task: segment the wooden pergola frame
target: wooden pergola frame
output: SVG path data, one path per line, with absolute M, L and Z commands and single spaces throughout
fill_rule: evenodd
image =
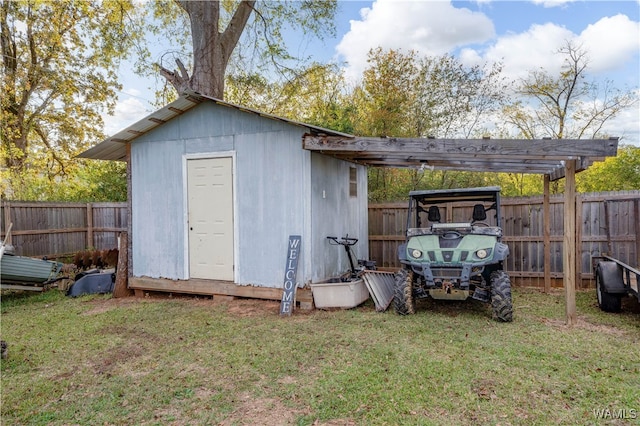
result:
M 573 325 L 577 321 L 575 295 L 578 277 L 577 258 L 577 235 L 575 174 L 589 167 L 593 162 L 617 155 L 618 138 L 600 139 L 536 139 L 532 140 L 498 139 L 379 138 L 367 137 L 333 136 L 322 134 L 308 134 L 303 137 L 303 148 L 309 150 L 367 166 L 402 168 L 423 168 L 444 170 L 523 173 L 544 175 L 543 213 L 544 217 L 544 272 L 545 292 L 551 291 L 550 263 L 550 182 L 565 177 L 563 260 L 564 283 L 567 325 Z

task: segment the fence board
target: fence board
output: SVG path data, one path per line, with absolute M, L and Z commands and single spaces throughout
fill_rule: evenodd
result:
M 1 204 L 0 217 L 3 221 L 0 225 L 2 239 L 10 222 L 13 223 L 10 242 L 14 247 L 18 255 L 37 257 L 46 256 L 50 258 L 67 256 L 73 253 L 90 248 L 95 249 L 109 249 L 117 247 L 117 237 L 120 232 L 127 230 L 127 203 L 51 203 L 6 201 Z
M 579 284 L 583 287 L 593 286 L 591 259 L 604 253 L 608 253 L 628 264 L 635 265 L 640 263 L 640 234 L 640 191 L 611 192 L 580 194 L 578 233 L 580 239 L 577 263 L 582 279 Z M 544 287 L 544 225 L 543 196 L 530 197 L 504 198 L 500 201 L 504 240 L 510 246 L 510 254 L 505 267 L 516 283 Z M 383 204 L 369 204 L 370 256 L 381 267 L 395 269 L 400 267 L 397 257 L 397 247 L 404 242 L 406 231 L 404 220 L 408 203 L 387 203 Z M 564 200 L 562 195 L 550 196 L 550 246 L 551 250 L 550 269 L 552 278 L 561 278 L 563 270 Z M 446 209 L 441 209 L 443 217 L 456 221 L 469 221 L 471 206 L 447 205 Z M 562 285 L 562 280 L 555 280 L 554 285 Z M 604 210 L 608 210 L 609 217 L 608 224 Z M 611 250 L 607 249 L 609 237 L 611 241 Z

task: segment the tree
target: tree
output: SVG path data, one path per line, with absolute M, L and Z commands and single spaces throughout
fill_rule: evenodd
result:
M 189 89 L 220 99 L 224 98 L 225 73 L 235 50 L 242 37 L 246 37 L 246 45 L 253 48 L 250 60 L 255 60 L 259 57 L 268 60 L 279 69 L 287 68 L 280 61 L 285 61 L 293 58 L 287 52 L 282 35 L 286 23 L 306 33 L 321 36 L 328 31 L 334 32 L 333 20 L 337 5 L 336 0 L 326 0 L 320 1 L 310 0 L 298 1 L 258 2 L 254 0 L 232 1 L 204 1 L 176 0 L 177 5 L 188 15 L 191 31 L 193 67 L 190 75 L 182 60 L 176 59 L 177 70 L 172 71 L 159 64 L 160 72 L 179 93 Z
M 601 162 L 596 162 L 585 171 L 577 175 L 577 187 L 580 192 L 595 192 L 610 191 L 633 190 L 640 190 L 640 147 L 628 146 L 620 146 L 616 157 L 610 157 Z
M 638 101 L 638 96 L 631 91 L 625 92 L 615 89 L 609 80 L 602 85 L 586 81 L 589 62 L 587 52 L 573 42 L 567 41 L 563 47 L 558 50 L 557 54 L 562 55 L 564 59 L 559 75 L 555 76 L 543 69 L 531 71 L 526 79 L 520 81 L 516 93 L 519 97 L 517 101 L 505 106 L 503 113 L 506 123 L 514 127 L 521 137 L 528 139 L 537 139 L 546 138 L 559 139 L 570 138 L 574 139 L 607 137 L 602 132 L 604 124 L 624 110 Z M 559 181 L 554 181 L 550 190 L 557 193 L 562 189 Z
M 6 195 L 17 196 L 11 187 L 20 187 L 29 174 L 45 178 L 53 185 L 71 169 L 71 159 L 93 142 L 103 138 L 101 112 L 112 111 L 115 104 L 115 93 L 120 87 L 117 80 L 117 61 L 126 55 L 140 36 L 131 20 L 138 16 L 132 3 L 124 0 L 51 2 L 27 0 L 0 0 L 0 47 L 2 55 L 2 92 L 0 114 L 1 126 L 0 130 L 3 177 L 9 184 Z
M 556 52 L 564 57 L 564 62 L 558 76 L 554 76 L 543 69 L 531 71 L 528 77 L 520 82 L 517 94 L 523 98 L 505 107 L 503 112 L 508 123 L 514 126 L 521 135 L 528 139 L 540 139 L 546 137 L 554 139 L 574 138 L 575 139 L 604 137 L 602 130 L 604 124 L 622 111 L 638 101 L 638 96 L 632 92 L 623 92 L 614 88 L 609 80 L 601 85 L 586 80 L 589 60 L 586 51 L 570 41 Z
M 364 71 L 361 85 L 354 90 L 354 101 L 358 106 L 355 132 L 361 135 L 384 137 L 388 136 L 397 137 L 407 137 L 416 136 L 414 130 L 410 126 L 408 118 L 415 103 L 418 74 L 418 62 L 416 53 L 411 51 L 406 54 L 398 50 L 383 51 L 380 47 L 369 52 L 367 61 L 370 66 Z
M 356 107 L 356 117 L 352 120 L 357 134 L 374 136 L 419 137 L 437 136 L 445 138 L 478 136 L 487 132 L 482 127 L 500 107 L 505 91 L 500 65 L 465 67 L 455 58 L 448 55 L 419 58 L 415 52 L 386 51 L 379 48 L 369 52 L 369 67 L 365 70 L 362 84 L 354 90 L 353 103 Z M 470 186 L 486 181 L 486 175 L 463 172 L 437 171 L 418 169 L 395 171 L 384 169 L 371 169 L 369 173 L 369 189 L 372 200 L 380 201 L 405 198 L 408 191 L 418 189 Z
M 347 97 L 345 80 L 342 73 L 336 64 L 325 64 L 313 63 L 296 71 L 292 78 L 283 82 L 269 82 L 265 77 L 253 72 L 243 72 L 226 75 L 225 96 L 226 101 L 294 120 L 347 133 L 353 133 L 353 125 L 351 121 L 351 115 L 352 107 Z

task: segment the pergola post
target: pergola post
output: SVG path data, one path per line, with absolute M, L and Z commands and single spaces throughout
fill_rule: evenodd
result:
M 550 293 L 551 287 L 551 247 L 550 236 L 551 232 L 550 219 L 550 176 L 546 173 L 544 176 L 543 212 L 543 239 L 544 261 L 544 293 Z
M 565 188 L 564 213 L 563 262 L 565 298 L 566 308 L 566 322 L 570 327 L 576 323 L 576 254 L 577 250 L 576 245 L 576 193 L 575 184 L 576 160 L 567 160 L 565 166 Z

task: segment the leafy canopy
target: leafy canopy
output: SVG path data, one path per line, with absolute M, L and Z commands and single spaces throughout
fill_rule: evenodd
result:
M 57 185 L 61 179 L 79 169 L 73 160 L 76 155 L 104 137 L 101 113 L 114 111 L 117 90 L 121 89 L 117 73 L 119 61 L 127 55 L 141 36 L 139 22 L 134 21 L 141 18 L 131 1 L 119 0 L 90 1 L 84 0 L 58 1 L 0 0 L 0 46 L 2 53 L 2 92 L 0 112 L 0 127 L 2 174 L 2 196 L 13 198 L 29 198 L 40 192 L 27 190 L 25 183 L 31 181 L 46 182 L 50 185 Z

